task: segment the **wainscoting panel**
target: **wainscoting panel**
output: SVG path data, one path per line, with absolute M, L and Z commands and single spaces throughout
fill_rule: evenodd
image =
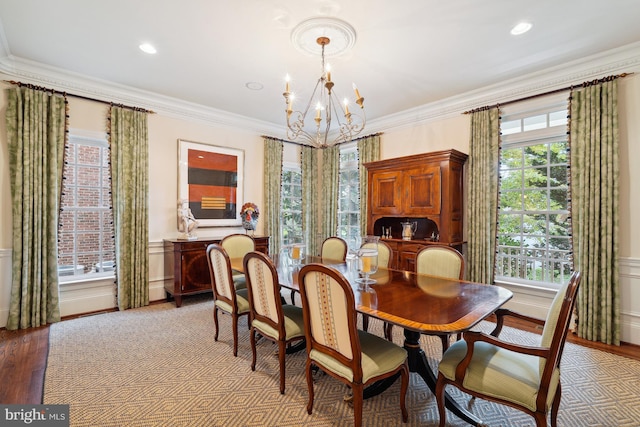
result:
M 68 283 L 60 285 L 60 309 L 62 317 L 109 310 L 117 307 L 116 294 L 116 287 L 113 276 L 88 281 Z M 149 242 L 149 295 L 150 301 L 164 300 L 166 296 L 164 289 L 164 253 L 163 242 Z M 11 267 L 12 249 L 0 249 L 0 327 L 5 327 L 9 312 L 11 289 Z
M 621 328 L 621 341 L 633 344 L 640 345 L 640 259 L 632 258 L 621 258 L 619 262 L 620 278 L 620 288 L 621 314 L 620 318 Z M 513 310 L 536 317 L 545 318 L 551 302 L 555 294 L 549 291 L 508 284 L 499 284 L 513 291 L 514 296 L 505 306 Z
M 621 317 L 620 321 L 621 325 L 621 341 L 640 345 L 640 259 L 628 258 L 624 258 L 619 260 L 621 299 Z
M 68 316 L 106 310 L 116 307 L 115 286 L 113 278 L 105 278 L 100 280 L 62 285 L 60 293 L 61 315 Z M 620 262 L 621 308 L 621 341 L 640 345 L 640 258 L 622 258 Z M 517 311 L 538 317 L 545 318 L 554 293 L 549 291 L 510 285 L 502 285 L 514 292 L 514 297 L 506 306 Z M 164 283 L 172 278 L 164 274 L 164 249 L 162 241 L 149 243 L 149 282 L 150 301 L 157 301 L 166 299 Z M 5 327 L 8 316 L 11 290 L 11 249 L 0 249 L 0 327 Z

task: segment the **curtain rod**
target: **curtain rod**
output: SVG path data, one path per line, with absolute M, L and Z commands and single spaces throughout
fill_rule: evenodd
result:
M 528 100 L 569 90 L 579 87 L 585 87 L 625 77 L 634 74 L 633 72 L 629 73 L 624 73 L 617 75 L 608 76 L 603 78 L 585 82 L 545 92 L 525 97 L 491 105 L 480 107 L 466 111 L 462 114 L 469 114 L 514 103 Z
M 80 95 L 69 93 L 64 91 L 60 91 L 44 87 L 31 84 L 8 80 L 4 80 L 4 82 L 19 86 L 20 87 L 25 87 L 37 90 L 45 91 L 60 95 L 73 97 L 77 98 L 101 103 L 109 105 L 147 113 L 154 114 L 156 113 L 154 111 L 145 109 L 140 107 L 134 107 L 112 102 Z
M 291 141 L 266 135 L 261 135 L 262 138 L 268 138 L 282 142 L 301 146 L 307 146 L 313 148 L 318 148 L 311 145 L 310 145 L 295 141 Z M 358 141 L 358 140 L 366 138 L 373 136 L 379 136 L 383 134 L 383 132 L 379 132 L 375 133 L 364 136 L 347 141 L 339 142 L 341 143 L 334 144 L 331 146 L 344 144 L 346 143 Z

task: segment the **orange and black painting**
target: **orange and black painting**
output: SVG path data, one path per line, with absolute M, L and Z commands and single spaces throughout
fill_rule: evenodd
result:
M 237 218 L 238 188 L 238 157 L 234 155 L 192 149 L 188 149 L 187 164 L 188 196 L 189 206 L 195 218 L 205 220 L 223 220 L 228 219 L 233 220 Z

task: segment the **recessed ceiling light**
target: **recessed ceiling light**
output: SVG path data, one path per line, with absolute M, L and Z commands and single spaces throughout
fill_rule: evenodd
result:
M 519 35 L 523 34 L 527 32 L 532 28 L 532 24 L 528 22 L 521 22 L 514 26 L 511 30 L 511 34 L 514 35 Z
M 257 82 L 249 82 L 245 85 L 248 89 L 253 90 L 262 90 L 264 86 L 261 83 Z
M 157 51 L 155 47 L 148 43 L 143 43 L 139 45 L 139 48 L 144 52 L 148 54 L 155 54 Z

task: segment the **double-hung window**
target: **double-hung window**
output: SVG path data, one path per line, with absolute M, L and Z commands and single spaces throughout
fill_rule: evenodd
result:
M 569 156 L 567 130 L 568 103 L 565 95 L 547 97 L 503 107 L 501 117 L 501 150 L 500 155 L 498 233 L 496 265 L 496 280 L 553 288 L 567 281 L 571 273 L 571 253 L 569 203 L 569 173 L 568 166 Z
M 60 282 L 92 277 L 114 275 L 115 247 L 111 204 L 111 189 L 108 142 L 104 137 L 90 137 L 74 134 L 70 134 L 66 149 L 58 235 L 58 272 Z
M 281 218 L 280 216 L 281 225 L 282 245 L 287 245 L 294 242 L 298 239 L 302 238 L 302 178 L 301 169 L 298 164 L 283 164 L 283 169 L 281 187 Z
M 340 154 L 338 216 L 338 226 L 337 235 L 346 240 L 350 247 L 354 247 L 359 240 L 361 235 L 360 224 L 360 200 L 359 183 L 358 156 L 357 145 L 353 143 L 341 145 Z

